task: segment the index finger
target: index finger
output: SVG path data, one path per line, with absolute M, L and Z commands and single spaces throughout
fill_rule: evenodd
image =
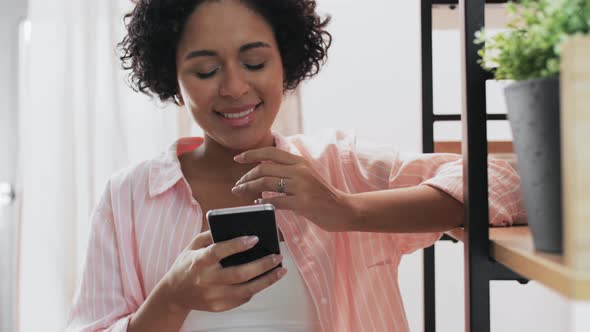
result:
M 282 164 L 291 165 L 297 164 L 300 160 L 299 156 L 292 154 L 286 151 L 281 150 L 275 147 L 264 147 L 266 148 L 255 149 L 246 151 L 234 157 L 234 161 L 241 163 L 254 163 L 266 161 L 271 161 Z
M 185 249 L 186 250 L 196 250 L 210 245 L 214 242 L 211 236 L 211 232 L 209 230 L 204 232 L 200 233 L 192 239 Z
M 244 236 L 236 238 L 229 240 L 215 243 L 207 248 L 207 251 L 203 258 L 212 264 L 217 263 L 223 259 L 230 256 L 247 250 L 253 247 L 258 241 L 258 237 L 254 236 Z

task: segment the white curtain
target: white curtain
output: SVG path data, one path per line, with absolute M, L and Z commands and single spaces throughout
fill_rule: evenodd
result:
M 19 314 L 20 331 L 62 331 L 82 266 L 89 226 L 89 214 L 110 175 L 117 170 L 161 151 L 177 137 L 176 108 L 163 109 L 142 95 L 134 93 L 126 86 L 123 73 L 115 53 L 115 45 L 123 36 L 122 16 L 131 6 L 130 1 L 51 0 L 29 0 L 30 40 L 24 49 L 22 70 L 20 124 L 20 175 L 23 194 L 20 223 Z
M 109 176 L 117 170 L 157 154 L 182 134 L 200 134 L 198 129 L 187 132 L 186 116 L 173 106 L 164 107 L 140 94 L 134 93 L 125 83 L 124 73 L 115 52 L 115 46 L 123 36 L 122 16 L 133 6 L 128 0 L 29 0 L 30 40 L 24 42 L 21 71 L 20 148 L 20 178 L 23 191 L 20 221 L 19 276 L 19 332 L 62 331 L 81 271 L 89 228 L 89 215 Z M 298 94 L 287 98 L 275 130 L 285 134 L 301 132 L 301 124 Z

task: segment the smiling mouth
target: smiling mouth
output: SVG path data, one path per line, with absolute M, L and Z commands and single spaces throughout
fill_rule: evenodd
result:
M 236 119 L 245 117 L 251 114 L 252 113 L 262 105 L 262 101 L 260 103 L 253 107 L 242 112 L 236 113 L 227 113 L 219 112 L 215 111 L 216 114 L 224 118 L 229 119 Z

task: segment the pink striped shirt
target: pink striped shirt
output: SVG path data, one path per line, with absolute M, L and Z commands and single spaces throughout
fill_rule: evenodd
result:
M 197 148 L 202 142 L 202 138 L 184 138 L 176 142 L 169 150 L 158 157 L 117 173 L 110 180 L 100 202 L 93 213 L 91 232 L 83 276 L 70 314 L 69 331 L 125 331 L 130 318 L 170 267 L 183 248 L 201 231 L 203 215 L 181 171 L 178 155 Z M 277 222 L 316 307 L 323 331 L 409 331 L 398 283 L 398 266 L 403 255 L 431 245 L 440 237 L 442 233 L 404 234 L 363 233 L 356 232 L 332 233 L 324 231 L 308 220 L 287 210 L 277 210 Z M 460 156 L 448 154 L 422 155 L 405 155 L 385 146 L 365 144 L 342 132 L 332 131 L 315 137 L 303 136 L 283 137 L 275 135 L 276 147 L 307 158 L 325 179 L 338 189 L 352 193 L 407 187 L 425 184 L 440 189 L 462 202 L 462 165 Z M 519 178 L 515 171 L 504 161 L 489 161 L 490 224 L 510 225 L 523 215 L 519 191 Z

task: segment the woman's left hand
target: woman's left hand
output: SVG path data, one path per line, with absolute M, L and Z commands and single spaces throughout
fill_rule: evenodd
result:
M 235 195 L 257 194 L 261 195 L 264 192 L 281 192 L 285 195 L 257 200 L 256 203 L 262 204 L 267 203 L 272 204 L 278 209 L 289 209 L 305 217 L 325 230 L 332 231 L 350 231 L 355 215 L 350 195 L 335 188 L 325 181 L 321 177 L 311 166 L 308 161 L 301 157 L 273 147 L 246 151 L 233 159 L 237 162 L 243 164 L 260 163 L 243 176 L 232 190 Z M 280 188 L 281 178 L 284 182 L 284 186 Z M 269 160 L 273 163 L 263 163 Z

